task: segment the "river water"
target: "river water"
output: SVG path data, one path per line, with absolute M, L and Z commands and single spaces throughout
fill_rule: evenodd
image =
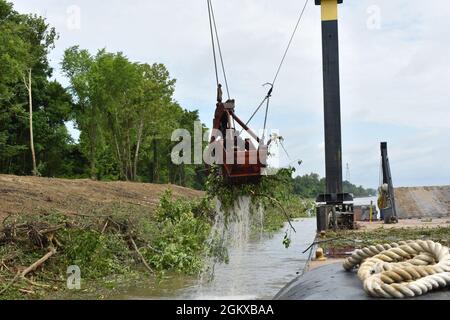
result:
M 230 264 L 223 264 L 215 265 L 214 279 L 206 285 L 201 285 L 197 276 L 191 278 L 184 276 L 168 275 L 158 283 L 152 280 L 124 290 L 117 296 L 112 298 L 123 299 L 171 299 L 213 300 L 217 299 L 224 300 L 246 300 L 271 299 L 288 283 L 301 274 L 307 262 L 309 253 L 301 253 L 314 241 L 316 230 L 316 218 L 305 218 L 293 221 L 293 225 L 297 232 L 291 232 L 291 238 L 292 242 L 289 248 L 285 248 L 282 242 L 286 232 L 289 228 L 287 224 L 278 232 L 270 236 L 266 235 L 248 238 L 237 237 L 242 243 L 229 249 Z M 372 200 L 376 205 L 376 197 L 355 199 L 355 205 L 368 205 Z M 235 226 L 234 232 L 241 235 L 242 231 Z
M 282 242 L 288 227 L 287 225 L 279 232 L 271 236 L 262 236 L 258 239 L 252 239 L 237 248 L 231 248 L 229 252 L 230 259 L 229 264 L 215 265 L 215 277 L 209 284 L 200 286 L 197 278 L 189 278 L 178 276 L 167 276 L 160 284 L 150 283 L 144 283 L 136 287 L 127 289 L 120 294 L 119 299 L 174 299 L 213 300 L 217 299 L 226 300 L 231 299 L 242 300 L 271 299 L 289 282 L 302 272 L 308 259 L 308 253 L 301 254 L 315 239 L 316 219 L 312 218 L 293 220 L 293 225 L 297 232 L 291 234 L 292 243 L 289 248 L 285 248 Z

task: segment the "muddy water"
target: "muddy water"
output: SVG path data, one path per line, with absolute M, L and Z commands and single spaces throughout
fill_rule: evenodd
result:
M 127 289 L 118 296 L 113 298 L 124 299 L 201 299 L 205 300 L 224 299 L 271 299 L 289 282 L 295 278 L 304 268 L 308 258 L 308 253 L 301 254 L 314 240 L 316 227 L 315 217 L 308 219 L 300 219 L 292 222 L 298 233 L 292 233 L 292 244 L 287 250 L 282 243 L 287 226 L 279 232 L 270 237 L 262 236 L 236 248 L 230 249 L 230 262 L 226 265 L 215 265 L 215 278 L 211 283 L 201 286 L 196 278 L 191 278 L 176 276 L 169 276 L 162 280 L 160 284 L 151 283 L 141 284 L 137 287 Z

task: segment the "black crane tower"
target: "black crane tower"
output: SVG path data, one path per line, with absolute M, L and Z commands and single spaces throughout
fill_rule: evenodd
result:
M 348 202 L 353 202 L 353 197 L 349 194 L 343 192 L 342 173 L 342 155 L 340 85 L 339 64 L 338 14 L 338 4 L 342 4 L 343 0 L 315 0 L 315 4 L 321 6 L 322 33 L 323 75 L 324 107 L 325 147 L 326 189 L 326 193 L 318 195 L 316 200 L 319 204 L 317 212 L 318 227 L 318 231 L 320 231 L 328 229 L 329 214 L 332 212 L 334 225 L 336 227 L 340 219 L 343 225 L 353 225 L 353 204 Z

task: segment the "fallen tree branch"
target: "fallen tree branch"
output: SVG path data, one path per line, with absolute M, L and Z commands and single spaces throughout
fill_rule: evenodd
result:
M 18 257 L 18 253 L 14 251 L 14 252 L 11 253 L 7 255 L 2 257 L 1 262 L 3 264 L 7 263 L 8 262 L 13 260 Z
M 106 221 L 102 230 L 101 233 L 104 234 L 104 231 L 105 233 L 107 226 L 108 228 L 109 220 L 109 219 L 106 219 Z
M 19 289 L 20 292 L 27 294 L 32 294 L 32 295 L 36 294 L 34 291 L 25 289 Z
M 12 216 L 12 213 L 8 213 L 8 215 L 3 219 L 2 224 L 5 228 L 6 225 L 6 221 Z
M 60 230 L 64 228 L 65 226 L 66 225 L 61 225 L 59 226 L 58 226 L 50 228 L 43 230 L 42 230 L 39 232 L 43 235 L 45 235 L 49 233 L 55 233 L 55 232 Z
M 53 235 L 52 242 L 54 241 L 57 246 L 62 248 L 63 246 L 63 244 L 54 236 Z
M 113 219 L 110 216 L 106 219 L 110 222 L 115 225 L 120 233 L 124 233 L 122 229 L 127 230 L 128 228 L 128 226 L 121 222 L 117 221 Z M 130 221 L 127 222 L 130 224 Z
M 40 275 L 39 277 L 44 280 L 50 281 L 51 282 L 66 283 L 66 280 L 57 279 L 49 277 L 43 276 L 45 275 Z
M 331 242 L 337 240 L 341 240 L 345 238 L 340 237 L 338 238 L 329 239 L 325 240 L 315 241 L 306 249 L 302 252 L 304 254 L 305 253 L 315 245 L 323 243 Z
M 17 274 L 15 276 L 5 288 L 0 291 L 0 296 L 8 290 L 16 281 L 20 276 L 20 272 L 17 272 Z
M 135 242 L 131 236 L 129 236 L 130 241 L 132 244 L 134 249 L 139 256 L 141 260 L 147 269 L 152 273 L 154 273 L 153 269 L 150 267 L 144 257 L 140 252 Z
M 288 214 L 285 209 L 282 205 L 277 199 L 273 198 L 268 195 L 264 194 L 258 194 L 251 191 L 252 194 L 257 197 L 265 197 L 271 201 L 279 206 L 282 210 L 292 230 L 296 233 L 296 230 L 292 224 L 291 220 Z
M 147 245 L 148 248 L 155 252 L 159 254 L 160 254 L 164 253 L 162 251 L 155 248 L 150 245 Z
M 92 218 L 108 218 L 109 216 L 110 215 L 93 214 L 84 214 L 73 212 L 66 212 L 67 215 L 77 216 L 81 217 Z
M 26 282 L 33 286 L 44 288 L 51 288 L 51 286 L 50 285 L 40 284 L 26 278 L 24 278 Z
M 2 269 L 4 268 L 9 271 L 11 271 L 7 265 L 2 261 L 1 262 L 1 269 L 0 270 L 4 270 Z
M 27 268 L 22 272 L 21 277 L 24 277 L 31 272 L 35 271 L 39 266 L 40 266 L 52 256 L 56 253 L 56 249 L 54 248 L 52 248 L 50 252 L 49 252 L 40 259 L 35 262 Z

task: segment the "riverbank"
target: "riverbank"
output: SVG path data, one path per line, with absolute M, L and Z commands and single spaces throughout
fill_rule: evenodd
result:
M 150 277 L 156 280 L 167 271 L 193 275 L 201 269 L 203 256 L 206 249 L 205 242 L 209 235 L 211 217 L 213 212 L 209 202 L 204 198 L 193 199 L 175 198 L 169 188 L 161 197 L 157 206 L 153 211 L 146 207 L 117 203 L 102 206 L 101 214 L 92 208 L 70 213 L 48 210 L 37 213 L 10 214 L 3 219 L 0 229 L 0 299 L 33 299 L 52 298 L 65 295 L 69 289 L 82 289 L 77 295 L 84 293 L 89 297 L 91 292 L 104 292 L 122 283 L 145 277 Z
M 192 278 L 202 269 L 204 256 L 215 256 L 220 263 L 225 258 L 224 249 L 220 244 L 210 246 L 206 243 L 214 220 L 215 213 L 212 203 L 205 193 L 176 186 L 121 182 L 102 182 L 86 180 L 72 180 L 9 176 L 0 175 L 0 299 L 100 299 L 117 295 L 126 287 L 155 284 L 168 278 Z M 263 222 L 263 230 L 265 234 L 278 231 L 285 225 L 286 217 L 279 209 L 268 207 Z M 75 271 L 72 267 L 80 268 L 81 290 L 71 290 L 67 287 L 68 271 Z M 294 201 L 287 205 L 291 219 L 307 215 L 305 203 Z M 78 277 L 74 273 L 72 284 L 76 286 Z M 279 248 L 284 248 L 279 240 Z
M 134 281 L 149 281 L 156 282 L 167 272 L 190 274 L 197 272 L 201 265 L 205 240 L 209 234 L 213 211 L 203 192 L 177 186 L 124 182 L 107 182 L 0 175 L 0 299 L 90 298 L 99 299 L 110 294 L 116 288 Z M 67 285 L 68 271 L 72 265 L 78 267 L 82 290 L 69 290 Z M 72 280 L 76 288 L 78 274 Z M 29 272 L 23 273 L 31 267 Z
M 0 175 L 0 221 L 10 214 L 38 214 L 51 211 L 55 211 L 69 215 L 81 212 L 95 214 L 102 214 L 110 212 L 114 207 L 128 206 L 138 211 L 154 212 L 159 203 L 160 198 L 169 187 L 172 191 L 174 198 L 183 198 L 198 199 L 205 196 L 204 192 L 174 185 L 126 182 L 117 181 L 111 182 L 94 181 L 87 179 L 63 179 L 7 175 Z

